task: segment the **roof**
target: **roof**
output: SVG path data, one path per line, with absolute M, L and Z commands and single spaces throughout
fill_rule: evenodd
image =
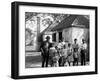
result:
M 89 28 L 89 18 L 84 17 L 86 16 L 81 15 L 77 17 L 72 24 L 72 26 L 78 27 L 76 26 L 82 27 Z
M 85 16 L 81 15 L 70 15 L 70 16 L 66 18 L 61 22 L 53 28 L 51 29 L 52 31 L 61 30 L 65 28 L 72 27 L 84 27 L 88 28 L 89 26 L 89 18 L 88 20 Z
M 71 26 L 71 25 L 77 16 L 78 15 L 69 15 L 71 16 L 67 17 L 57 25 L 52 29 L 52 31 L 59 30 L 63 28 L 65 28 L 69 26 Z

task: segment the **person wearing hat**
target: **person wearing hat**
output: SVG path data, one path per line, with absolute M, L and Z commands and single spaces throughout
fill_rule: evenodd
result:
M 84 39 L 82 39 L 82 43 L 80 48 L 81 52 L 80 50 L 81 56 L 81 65 L 86 65 L 86 54 L 87 44 L 86 44 Z
M 46 38 L 46 41 L 43 41 L 40 48 L 41 48 L 42 60 L 42 67 L 48 67 L 49 54 L 49 50 L 51 45 L 50 41 L 50 37 L 48 35 Z

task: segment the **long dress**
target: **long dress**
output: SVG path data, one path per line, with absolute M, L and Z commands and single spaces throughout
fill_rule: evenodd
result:
M 68 57 L 67 55 L 67 61 L 69 62 L 73 62 L 74 58 L 73 60 L 72 48 L 70 47 L 68 47 L 67 52 Z
M 52 47 L 51 49 L 50 47 L 49 54 L 50 60 L 50 64 L 53 68 L 54 65 L 54 67 L 58 66 L 58 62 L 59 58 L 57 51 L 55 48 L 56 47 Z

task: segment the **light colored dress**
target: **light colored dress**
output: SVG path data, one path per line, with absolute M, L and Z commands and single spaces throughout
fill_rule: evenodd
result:
M 68 47 L 67 50 L 67 56 L 68 54 L 67 59 L 68 62 L 73 62 L 74 61 L 72 52 L 72 48 L 70 47 Z
M 58 62 L 59 58 L 57 51 L 55 48 L 56 47 L 53 47 L 49 49 L 49 55 L 52 68 L 53 67 L 57 67 L 58 66 Z
M 49 56 L 52 57 L 53 57 L 56 51 L 55 47 L 51 47 L 49 50 Z
M 63 49 L 62 52 L 62 57 L 63 55 L 66 59 L 68 55 L 67 50 L 68 49 Z

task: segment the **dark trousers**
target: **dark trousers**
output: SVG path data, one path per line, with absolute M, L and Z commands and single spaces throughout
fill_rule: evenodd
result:
M 79 55 L 78 57 L 78 52 L 74 52 L 73 57 L 74 61 L 73 62 L 73 66 L 76 66 L 74 65 L 78 66 L 78 59 Z
M 86 65 L 85 56 L 85 50 L 81 50 L 81 65 Z
M 61 58 L 60 56 L 59 62 L 59 66 L 64 66 L 66 62 L 66 58 L 62 56 Z
M 60 57 L 58 63 L 59 61 L 59 66 L 62 66 L 62 60 L 63 62 L 62 57 Z
M 42 56 L 42 67 L 48 67 L 48 64 L 49 56 Z
M 70 65 L 70 63 L 72 63 L 68 61 L 69 67 Z
M 78 58 L 74 58 L 73 65 L 74 67 L 75 65 L 78 66 Z

